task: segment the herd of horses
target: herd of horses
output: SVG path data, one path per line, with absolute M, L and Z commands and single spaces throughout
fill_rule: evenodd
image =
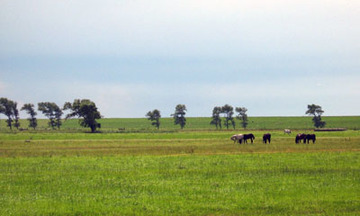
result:
M 231 137 L 230 139 L 234 141 L 234 143 L 238 142 L 240 144 L 244 143 L 245 144 L 249 140 L 250 140 L 252 144 L 254 139 L 255 141 L 255 136 L 251 133 L 249 134 L 236 134 L 232 136 Z M 298 133 L 295 138 L 295 142 L 296 144 L 301 143 L 302 140 L 304 142 L 302 143 L 307 143 L 308 143 L 308 145 L 311 140 L 314 144 L 316 140 L 316 135 L 314 134 L 310 134 Z M 270 145 L 271 139 L 271 134 L 269 133 L 267 133 L 263 135 L 263 143 L 267 144 L 268 142 Z M 284 133 L 291 134 L 291 130 L 285 128 Z

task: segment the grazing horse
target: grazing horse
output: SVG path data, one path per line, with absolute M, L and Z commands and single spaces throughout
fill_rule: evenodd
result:
M 252 133 L 248 134 L 244 134 L 244 138 L 242 139 L 244 139 L 244 143 L 247 143 L 247 139 L 250 139 L 252 144 L 254 142 L 252 141 L 256 138 L 255 137 Z
M 306 136 L 306 140 L 309 145 L 309 141 L 312 140 L 313 144 L 315 143 L 316 139 L 316 135 L 314 134 L 307 134 Z
M 267 141 L 270 145 L 271 140 L 271 134 L 269 133 L 265 134 L 263 136 L 263 143 L 265 143 L 266 145 Z
M 244 140 L 244 135 L 242 134 L 236 134 L 234 135 L 233 135 L 230 139 L 234 141 L 234 145 L 236 142 L 239 142 L 239 144 L 242 144 L 243 138 Z
M 289 136 L 291 134 L 291 130 L 289 129 L 284 129 L 284 133 L 288 134 Z
M 295 143 L 297 144 L 303 140 L 303 143 L 306 143 L 306 136 L 308 135 L 301 133 L 299 134 L 297 134 L 295 139 Z

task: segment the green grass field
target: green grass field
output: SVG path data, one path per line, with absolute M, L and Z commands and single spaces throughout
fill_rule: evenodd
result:
M 160 131 L 152 129 L 147 119 L 102 119 L 102 133 L 85 133 L 77 124 L 76 120 L 66 122 L 62 130 L 12 131 L 6 129 L 0 130 L 0 215 L 360 215 L 360 131 L 352 130 L 333 132 L 316 132 L 317 140 L 315 144 L 294 144 L 294 137 L 297 132 L 313 133 L 311 118 L 295 117 L 288 118 L 274 117 L 263 120 L 259 116 L 247 130 L 214 130 L 205 118 L 188 119 L 189 127 L 182 131 L 171 125 L 171 118 Z M 234 144 L 230 139 L 231 134 L 251 131 L 256 137 L 254 144 Z M 335 118 L 327 122 L 331 128 L 330 122 L 338 122 L 332 127 L 359 128 L 359 117 Z M 264 132 L 272 133 L 272 144 L 263 144 L 261 138 Z M 294 130 L 291 135 L 284 134 L 282 130 L 285 123 Z M 46 126 L 46 120 L 40 124 Z
M 286 128 L 293 129 L 312 129 L 314 128 L 311 117 L 249 117 L 249 123 L 247 129 L 250 130 L 282 130 Z M 102 126 L 101 131 L 108 132 L 144 132 L 151 130 L 155 130 L 150 121 L 145 118 L 105 118 L 99 120 Z M 360 116 L 334 116 L 330 117 L 325 117 L 321 118 L 327 123 L 326 128 L 345 128 L 353 130 L 357 130 L 360 129 Z M 215 126 L 210 125 L 211 118 L 203 117 L 199 118 L 191 117 L 187 118 L 187 122 L 184 130 L 216 130 Z M 67 131 L 90 131 L 80 127 L 77 119 L 69 119 L 71 120 L 64 121 L 61 129 Z M 172 118 L 161 118 L 160 131 L 178 130 L 180 128 L 178 125 L 174 125 Z M 49 129 L 47 119 L 38 119 L 38 130 Z M 0 119 L 0 131 L 9 131 L 7 127 L 4 119 Z M 21 128 L 28 128 L 28 121 L 25 119 L 20 120 Z M 236 130 L 241 130 L 240 121 L 236 119 Z M 221 130 L 225 130 L 224 126 Z

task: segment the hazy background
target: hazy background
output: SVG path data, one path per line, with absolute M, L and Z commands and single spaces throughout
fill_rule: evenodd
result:
M 177 104 L 185 104 L 189 110 L 187 116 L 211 116 L 213 107 L 229 104 L 235 107 L 247 107 L 249 116 L 305 115 L 308 104 L 314 103 L 322 106 L 325 115 L 359 115 L 360 105 L 360 0 L 254 0 L 250 1 L 212 0 L 128 0 L 79 0 L 75 1 L 65 0 L 58 1 L 38 0 L 0 0 L 0 97 L 6 97 L 19 103 L 55 102 L 62 107 L 65 101 L 87 98 L 95 102 L 104 117 L 144 117 L 149 110 L 159 109 L 164 117 L 170 116 Z

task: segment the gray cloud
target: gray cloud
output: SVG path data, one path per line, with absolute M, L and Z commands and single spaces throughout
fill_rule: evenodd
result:
M 213 106 L 229 103 L 235 106 L 246 106 L 253 115 L 301 115 L 307 103 L 319 103 L 330 114 L 357 114 L 359 93 L 357 85 L 360 51 L 359 11 L 360 3 L 355 0 L 343 1 L 339 0 L 291 1 L 286 0 L 268 1 L 256 0 L 252 1 L 216 0 L 135 1 L 95 0 L 86 1 L 4 0 L 0 4 L 0 94 L 21 102 L 53 101 L 60 104 L 78 98 L 89 98 L 98 102 L 106 117 L 142 117 L 148 110 L 157 108 L 170 115 L 177 103 L 186 103 L 192 116 L 210 115 Z M 349 108 L 343 111 L 341 104 L 349 104 Z

